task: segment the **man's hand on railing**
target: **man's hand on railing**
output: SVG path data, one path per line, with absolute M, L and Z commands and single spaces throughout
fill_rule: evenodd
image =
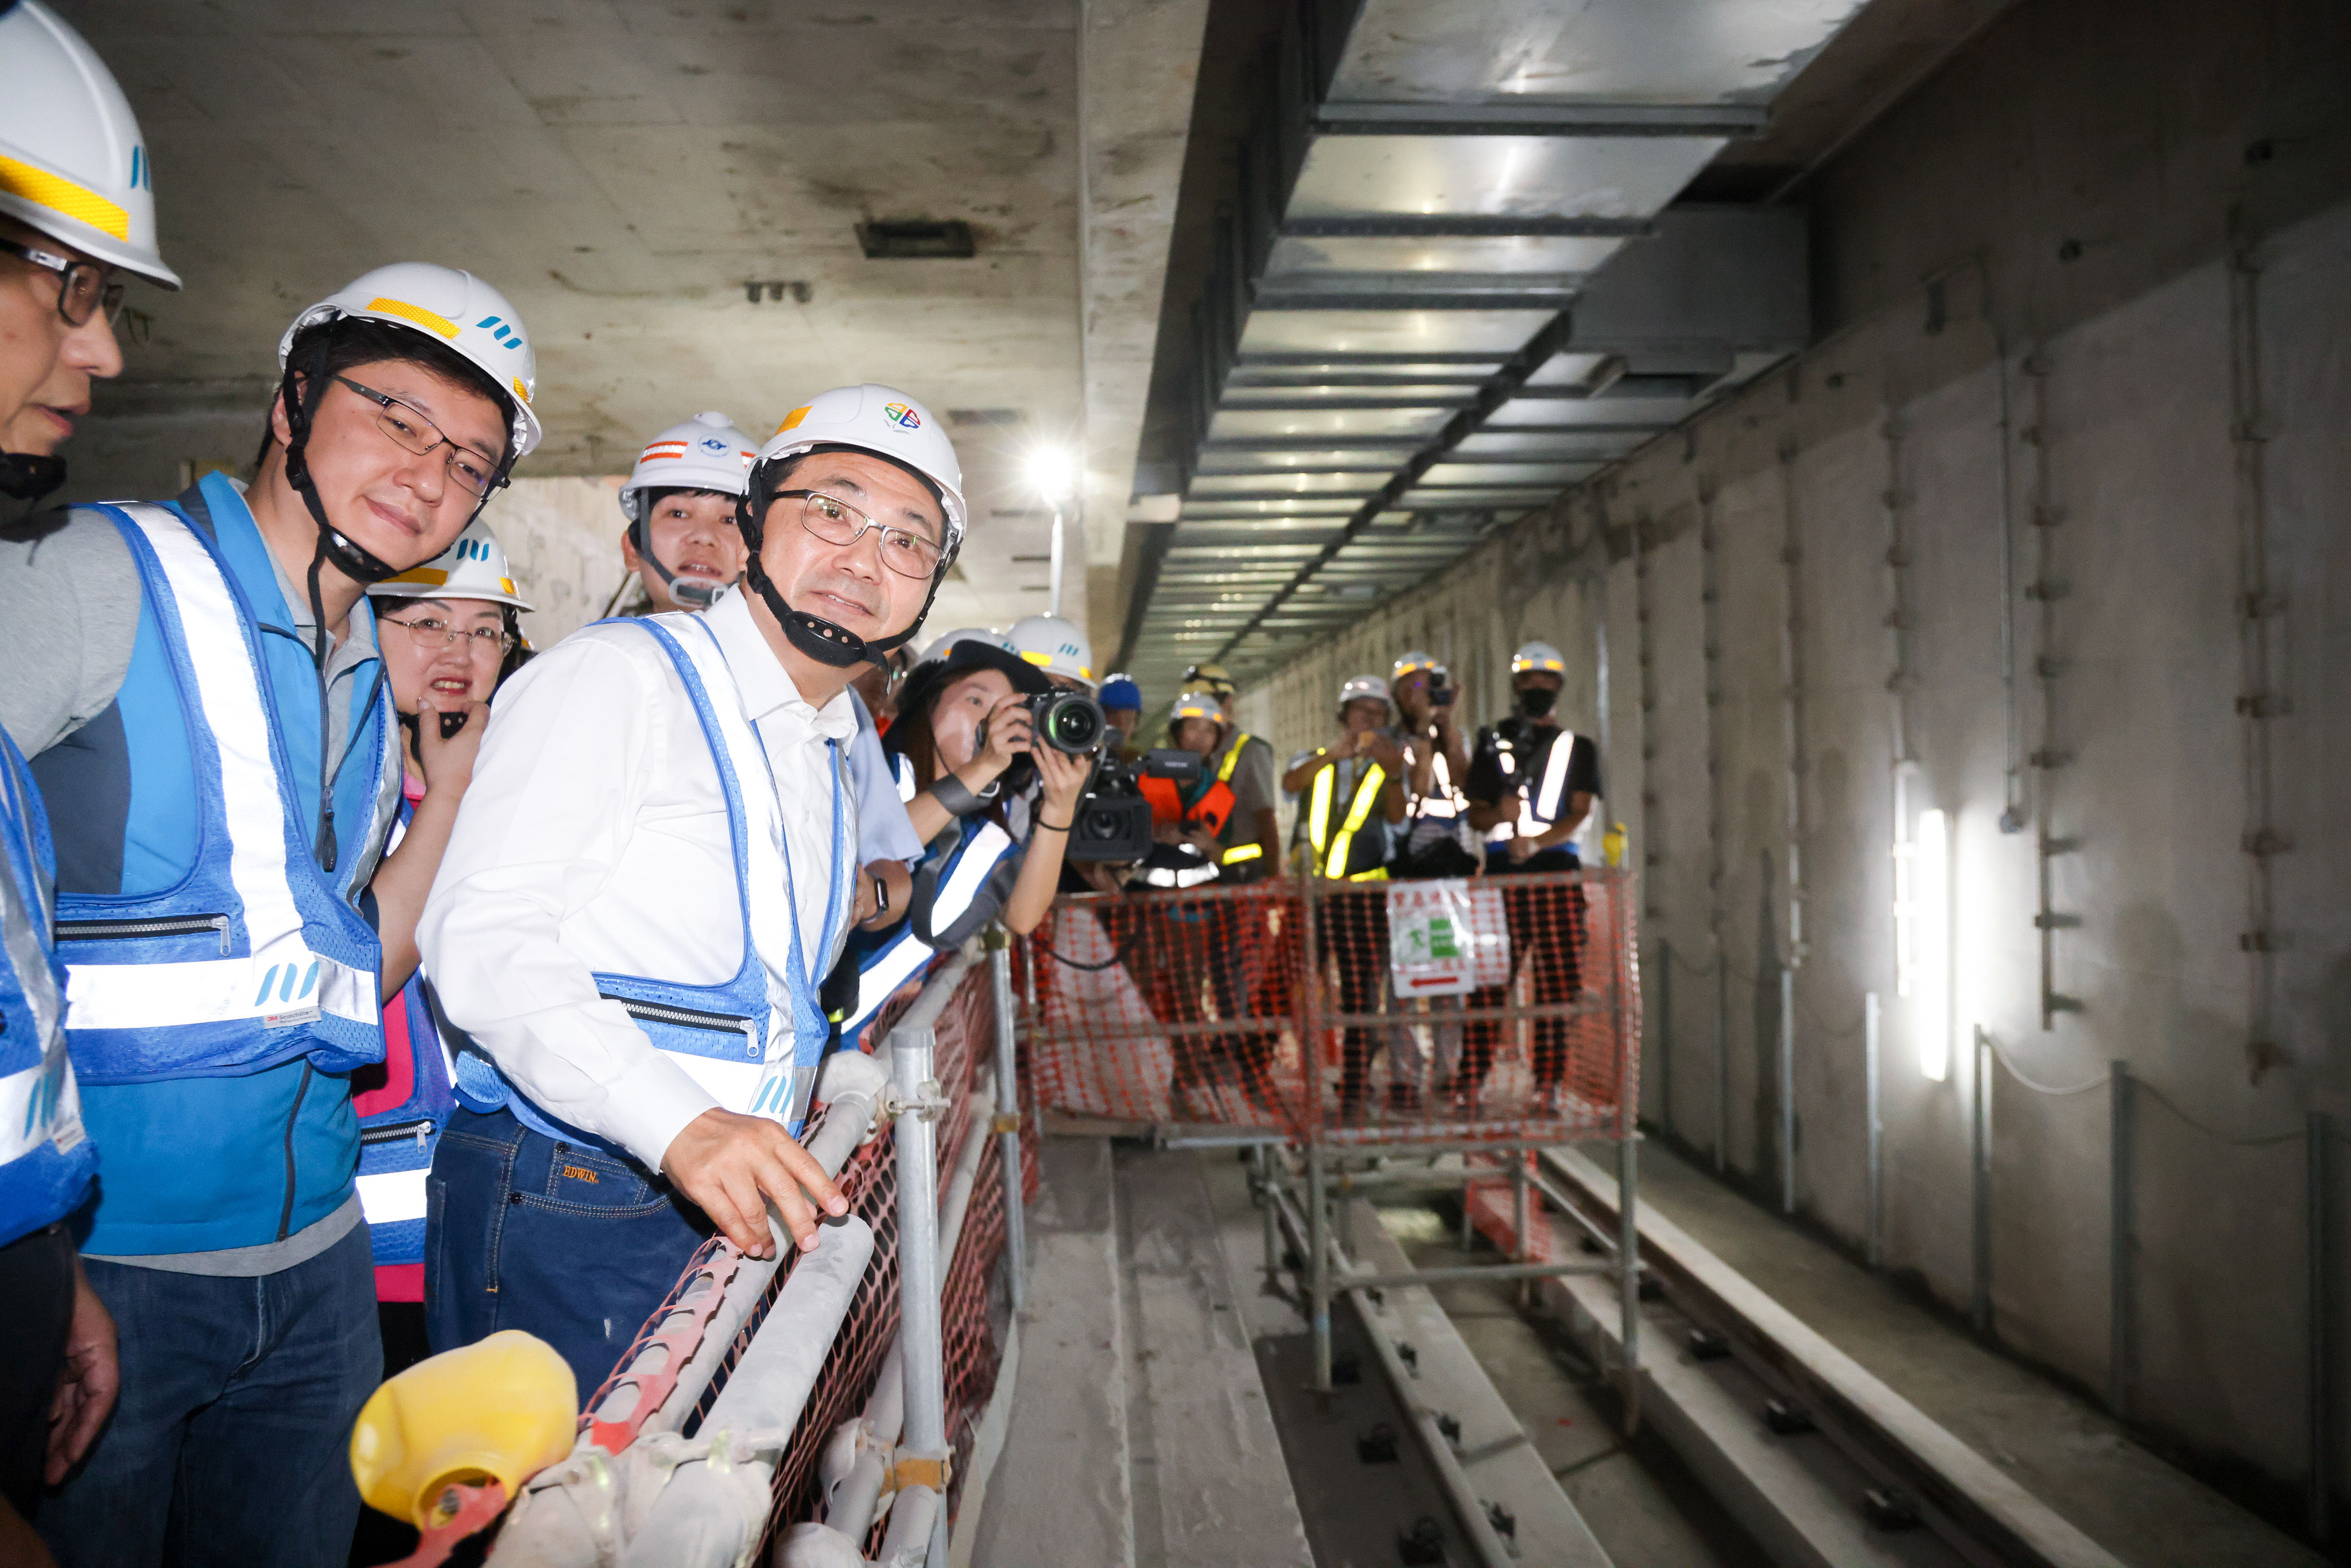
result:
M 703 1113 L 677 1134 L 664 1156 L 662 1169 L 682 1194 L 702 1208 L 718 1228 L 745 1254 L 764 1259 L 775 1255 L 767 1208 L 771 1202 L 803 1252 L 817 1247 L 817 1207 L 834 1218 L 847 1213 L 847 1200 L 814 1158 L 775 1121 L 714 1109 Z

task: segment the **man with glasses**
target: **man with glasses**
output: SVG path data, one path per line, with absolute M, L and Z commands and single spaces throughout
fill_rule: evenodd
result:
M 748 551 L 744 582 L 702 611 L 592 625 L 535 659 L 502 694 L 419 932 L 424 964 L 449 1019 L 471 1038 L 455 1071 L 459 1101 L 431 1173 L 425 1306 L 434 1349 L 445 1350 L 509 1327 L 531 1331 L 565 1354 L 584 1397 L 601 1385 L 713 1228 L 754 1256 L 815 1243 L 818 1212 L 844 1213 L 842 1196 L 796 1141 L 830 1032 L 819 994 L 858 908 L 857 801 L 846 758 L 856 728 L 850 680 L 914 636 L 961 545 L 967 516 L 956 455 L 928 410 L 901 392 L 871 384 L 831 390 L 789 415 L 753 466 L 737 523 Z M 771 1207 L 790 1236 L 770 1233 Z
M 159 1563 L 170 1539 L 202 1542 L 207 1560 L 295 1564 L 342 1560 L 359 1505 L 347 1461 L 349 1428 L 381 1366 L 369 1248 L 352 1181 L 360 1147 L 350 1075 L 381 1057 L 382 952 L 366 900 L 401 793 L 397 728 L 363 590 L 445 551 L 538 436 L 529 341 L 506 298 L 468 273 L 404 263 L 374 270 L 298 316 L 278 346 L 282 375 L 250 487 L 214 473 L 169 503 L 75 507 L 40 541 L 0 545 L 0 617 L 20 679 L 0 684 L 0 720 L 30 758 L 56 831 L 58 948 L 68 976 L 67 1030 L 89 1131 L 109 1157 L 83 1253 L 92 1284 L 120 1326 L 123 1396 L 81 1472 L 44 1505 L 38 1526 L 63 1563 Z
M 151 166 L 136 120 L 109 69 L 78 34 L 38 0 L 0 6 L 0 496 L 31 503 L 61 486 L 67 470 L 56 453 L 90 405 L 90 382 L 118 375 L 123 364 L 112 325 L 126 289 L 113 275 L 119 267 L 174 291 L 181 281 L 159 256 Z
M 63 1030 L 64 988 L 54 944 L 55 857 L 41 796 L 20 752 L 0 733 L 0 1343 L 9 1348 L 0 1370 L 0 1562 L 47 1561 L 27 1523 L 44 1490 L 80 1460 L 110 1415 L 119 1384 L 116 1326 L 78 1258 L 71 1220 L 89 1207 L 98 1165 Z M 160 256 L 142 136 L 112 76 L 82 38 L 42 5 L 0 5 L 0 542 L 7 549 L 37 535 L 30 506 L 63 484 L 66 465 L 57 452 L 89 405 L 92 382 L 119 374 L 123 362 L 110 320 L 125 287 L 111 276 L 119 266 L 173 289 L 180 282 Z M 36 665 L 11 639 L 0 651 L 5 686 L 20 690 L 60 673 Z M 135 613 L 136 599 L 126 595 L 111 608 L 117 619 Z M 63 544 L 52 555 L 69 561 L 76 547 Z M 0 626 L 16 624 L 0 603 Z

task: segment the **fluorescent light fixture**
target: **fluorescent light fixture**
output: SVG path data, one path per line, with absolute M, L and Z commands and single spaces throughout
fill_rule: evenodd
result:
M 1950 1061 L 1951 1012 L 1950 964 L 1950 846 L 1949 817 L 1938 809 L 1920 812 L 1909 857 L 1911 966 L 1905 990 L 1909 1001 L 1920 1072 L 1928 1080 L 1940 1082 L 1948 1077 Z

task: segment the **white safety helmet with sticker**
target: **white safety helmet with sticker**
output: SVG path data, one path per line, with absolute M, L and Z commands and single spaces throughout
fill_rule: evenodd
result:
M 991 628 L 966 627 L 948 632 L 931 643 L 924 652 L 921 662 L 944 659 L 957 642 L 977 641 L 1008 653 L 1017 653 L 1008 638 Z
M 758 455 L 757 442 L 738 429 L 723 413 L 706 412 L 666 430 L 646 445 L 620 492 L 621 509 L 633 525 L 644 521 L 646 494 L 658 489 L 705 490 L 735 497 L 745 495 L 750 468 Z
M 1350 702 L 1359 699 L 1375 699 L 1384 704 L 1392 702 L 1389 683 L 1376 674 L 1362 674 L 1346 679 L 1339 688 L 1338 706 L 1343 711 Z
M 1183 693 L 1172 706 L 1168 716 L 1171 727 L 1187 718 L 1206 718 L 1222 727 L 1227 724 L 1219 696 L 1212 691 L 1197 690 Z
M 1446 666 L 1430 654 L 1423 651 L 1414 650 L 1404 654 L 1395 661 L 1391 669 L 1389 679 L 1392 684 L 1401 683 L 1407 675 L 1423 671 L 1429 672 L 1435 680 L 1441 684 L 1449 673 Z
M 449 549 L 429 562 L 368 586 L 369 596 L 384 599 L 459 599 L 488 601 L 529 612 L 534 606 L 520 596 L 505 550 L 485 520 L 475 517 Z
M 113 75 L 78 33 L 39 0 L 21 0 L 13 6 L 0 5 L 0 212 L 89 256 L 176 290 L 182 282 L 159 254 L 152 163 L 135 117 Z
M 958 457 L 938 422 L 926 407 L 902 391 L 875 382 L 829 390 L 788 413 L 756 460 L 737 520 L 749 554 L 745 580 L 783 627 L 788 639 L 803 655 L 836 668 L 854 667 L 905 644 L 918 633 L 964 541 L 967 518 Z M 944 514 L 945 534 L 925 601 L 907 628 L 871 642 L 810 612 L 793 610 L 767 574 L 762 558 L 768 502 L 782 486 L 778 470 L 797 455 L 833 448 L 881 456 L 921 478 L 938 498 Z
M 1512 674 L 1533 671 L 1564 674 L 1565 658 L 1556 647 L 1540 641 L 1531 641 L 1522 645 L 1513 653 L 1509 669 Z
M 1092 670 L 1092 654 L 1089 640 L 1070 622 L 1062 617 L 1041 614 L 1028 616 L 1015 623 L 1008 635 L 1015 652 L 1027 661 L 1045 670 L 1048 674 L 1074 678 L 1092 690 L 1095 684 Z
M 483 371 L 512 402 L 513 414 L 507 468 L 537 447 L 543 433 L 531 405 L 536 391 L 535 353 L 517 313 L 499 291 L 469 272 L 429 263 L 404 262 L 374 268 L 297 316 L 281 339 L 278 354 L 281 370 L 287 369 L 298 338 L 308 328 L 343 318 L 373 320 L 418 331 L 438 341 Z

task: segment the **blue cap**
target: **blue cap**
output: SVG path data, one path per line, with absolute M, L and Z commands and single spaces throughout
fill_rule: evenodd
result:
M 1143 705 L 1139 685 L 1131 679 L 1114 677 L 1103 683 L 1097 695 L 1097 700 L 1103 709 L 1132 709 L 1139 711 Z

